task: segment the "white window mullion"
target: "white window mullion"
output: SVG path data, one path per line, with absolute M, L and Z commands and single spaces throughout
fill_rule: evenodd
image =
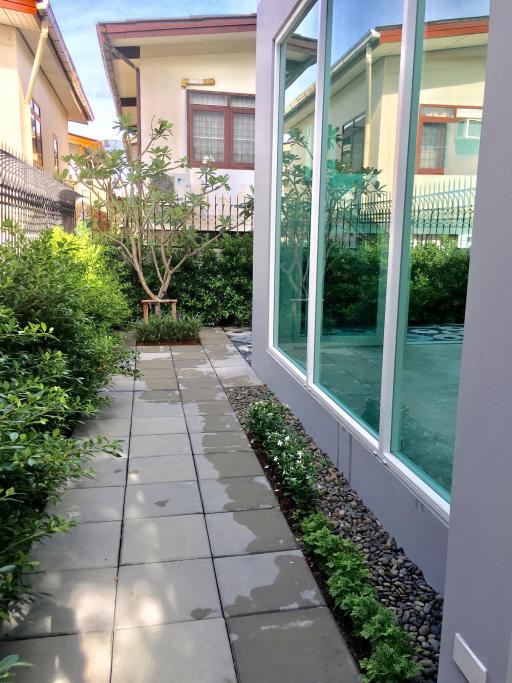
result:
M 324 122 L 325 86 L 328 69 L 326 65 L 328 38 L 328 5 L 331 0 L 319 0 L 318 42 L 317 47 L 317 77 L 315 99 L 312 172 L 312 193 L 309 258 L 308 307 L 306 376 L 308 385 L 312 385 L 314 380 L 315 358 L 317 306 L 317 285 L 319 226 L 321 215 L 321 207 L 323 203 L 321 199 L 322 147 Z
M 391 453 L 393 411 L 395 387 L 398 324 L 399 320 L 399 305 L 400 287 L 407 285 L 402 272 L 402 263 L 403 249 L 410 246 L 404 244 L 404 227 L 407 220 L 409 183 L 414 181 L 414 164 L 415 145 L 411 146 L 411 134 L 416 135 L 418 105 L 414 104 L 419 83 L 423 45 L 422 39 L 425 7 L 425 0 L 405 0 L 400 63 L 399 100 L 390 228 L 383 349 L 379 438 L 379 454 L 387 454 Z

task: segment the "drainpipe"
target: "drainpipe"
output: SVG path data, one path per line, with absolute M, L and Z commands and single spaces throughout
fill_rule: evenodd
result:
M 372 125 L 371 121 L 372 111 L 371 109 L 372 105 L 372 47 L 368 44 L 366 47 L 365 59 L 366 77 L 366 105 L 365 128 L 363 164 L 364 168 L 370 166 L 371 138 L 371 131 Z
M 135 71 L 136 81 L 137 118 L 136 122 L 138 131 L 137 138 L 137 154 L 140 159 L 142 151 L 142 140 L 141 117 L 141 85 L 140 68 L 124 55 L 116 48 L 107 41 L 104 46 L 115 56 L 119 59 L 123 61 Z
M 38 75 L 45 47 L 48 39 L 49 29 L 49 20 L 46 13 L 49 4 L 49 0 L 44 0 L 44 2 L 37 3 L 37 8 L 42 17 L 42 21 L 37 49 L 34 59 L 24 100 L 25 142 L 25 156 L 32 162 L 33 155 L 32 148 L 31 104 L 35 82 Z

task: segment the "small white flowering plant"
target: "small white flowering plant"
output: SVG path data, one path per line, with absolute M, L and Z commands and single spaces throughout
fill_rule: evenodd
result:
M 286 422 L 286 408 L 276 400 L 269 400 L 254 402 L 249 409 L 248 420 L 249 429 L 258 442 L 262 445 L 267 454 L 269 459 L 282 482 L 285 493 L 290 496 L 298 507 L 303 508 L 309 506 L 317 493 L 316 478 L 316 471 L 311 452 L 304 438 L 296 433 Z

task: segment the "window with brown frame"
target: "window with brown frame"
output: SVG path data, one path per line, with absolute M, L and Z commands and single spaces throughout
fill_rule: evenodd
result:
M 41 110 L 37 103 L 32 98 L 30 107 L 31 115 L 32 147 L 33 162 L 34 166 L 41 168 L 43 167 L 43 153 L 42 144 L 41 121 Z
M 205 157 L 210 157 L 221 168 L 254 169 L 255 105 L 255 96 L 249 95 L 200 91 L 188 91 L 188 155 L 191 165 L 195 167 L 200 166 Z
M 421 104 L 420 108 L 416 162 L 416 174 L 444 175 L 446 173 L 454 173 L 463 172 L 457 168 L 457 155 L 461 161 L 462 156 L 478 158 L 478 148 L 482 116 L 482 107 L 472 106 L 450 106 Z M 448 171 L 446 165 L 450 162 L 452 168 Z
M 57 136 L 54 133 L 53 138 L 53 152 L 54 170 L 57 174 L 60 170 L 59 165 L 59 145 Z

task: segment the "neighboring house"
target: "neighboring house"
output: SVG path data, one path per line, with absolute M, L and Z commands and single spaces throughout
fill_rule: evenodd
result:
M 99 23 L 97 29 L 106 71 L 118 114 L 130 114 L 141 130 L 139 144 L 143 150 L 148 139 L 152 122 L 162 117 L 173 123 L 173 135 L 169 143 L 176 158 L 188 157 L 192 169 L 175 174 L 170 181 L 179 193 L 197 189 L 198 168 L 204 157 L 214 158 L 220 172 L 229 174 L 232 198 L 245 194 L 253 183 L 254 153 L 256 15 L 227 15 L 169 19 Z
M 48 3 L 34 0 L 0 0 L 0 88 L 4 104 L 0 109 L 0 142 L 7 146 L 12 153 L 50 175 L 63 169 L 62 156 L 69 152 L 68 122 L 86 123 L 93 120 L 93 115 L 74 66 L 53 13 Z

